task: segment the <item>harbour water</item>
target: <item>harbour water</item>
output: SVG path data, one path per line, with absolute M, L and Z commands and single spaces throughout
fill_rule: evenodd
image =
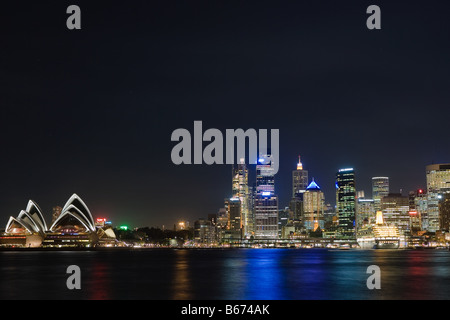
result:
M 316 249 L 135 249 L 131 250 L 71 251 L 0 252 L 0 299 L 123 299 L 182 300 L 186 299 L 227 300 L 283 300 L 364 299 L 450 299 L 450 252 L 445 250 L 338 250 Z M 68 265 L 78 265 L 81 270 L 81 290 L 67 290 L 66 281 L 69 276 L 66 272 Z M 378 265 L 381 271 L 381 289 L 368 290 L 366 283 L 368 277 L 367 268 L 371 265 Z

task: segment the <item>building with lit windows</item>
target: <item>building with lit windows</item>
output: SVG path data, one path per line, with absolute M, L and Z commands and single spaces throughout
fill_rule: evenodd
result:
M 210 245 L 216 242 L 216 229 L 208 219 L 200 218 L 194 222 L 194 239 L 196 243 Z
M 442 230 L 448 232 L 450 228 L 450 193 L 445 193 L 439 204 L 440 218 L 440 230 Z
M 435 232 L 439 230 L 440 224 L 439 203 L 443 198 L 445 194 L 450 192 L 450 162 L 445 164 L 434 164 L 426 166 L 427 194 L 427 230 L 431 232 Z
M 231 237 L 235 239 L 240 239 L 242 236 L 243 227 L 242 226 L 242 214 L 241 210 L 242 208 L 241 203 L 239 198 L 231 198 L 225 200 L 225 208 L 227 211 L 228 221 L 228 225 L 227 230 L 229 230 L 232 235 Z
M 308 171 L 303 169 L 303 165 L 301 161 L 299 155 L 299 161 L 297 165 L 297 169 L 292 172 L 292 198 L 296 197 L 300 194 L 306 191 L 306 189 L 308 185 Z
M 356 204 L 356 228 L 358 229 L 364 226 L 362 225 L 375 223 L 376 213 L 373 199 L 358 198 Z
M 396 226 L 398 228 L 401 239 L 401 244 L 405 245 L 410 235 L 411 227 L 411 223 L 409 201 L 409 197 L 403 196 L 399 193 L 391 193 L 381 199 L 381 207 L 384 219 L 387 224 Z
M 422 230 L 426 230 L 428 225 L 427 222 L 427 199 L 426 190 L 422 189 L 417 189 L 419 190 L 409 192 L 409 200 L 410 218 L 411 232 L 416 233 Z
M 268 194 L 262 194 L 255 198 L 255 239 L 278 239 L 278 197 Z
M 339 231 L 342 236 L 351 237 L 355 235 L 356 200 L 355 175 L 354 168 L 345 168 L 339 170 L 336 175 L 336 211 L 338 218 L 338 225 Z
M 248 182 L 248 171 L 247 167 L 245 163 L 245 159 L 241 159 L 240 163 L 237 166 L 233 165 L 232 170 L 232 198 L 238 198 L 240 202 L 241 209 L 240 209 L 242 221 L 241 222 L 242 231 L 244 235 L 247 239 L 253 233 L 253 229 L 254 225 L 250 205 L 250 196 Z
M 303 223 L 305 228 L 310 231 L 318 231 L 318 229 L 323 230 L 324 228 L 324 207 L 325 203 L 324 194 L 321 190 L 318 184 L 313 179 L 306 189 L 304 193 L 304 197 L 303 206 L 304 204 Z
M 372 177 L 372 199 L 374 200 L 374 204 L 375 212 L 381 210 L 381 199 L 389 194 L 389 177 Z
M 273 167 L 272 158 L 270 155 L 263 155 L 259 157 L 256 167 L 256 192 L 254 200 L 254 217 L 255 221 L 254 228 L 254 237 L 258 239 L 274 239 L 278 238 L 278 198 L 275 194 L 275 171 Z

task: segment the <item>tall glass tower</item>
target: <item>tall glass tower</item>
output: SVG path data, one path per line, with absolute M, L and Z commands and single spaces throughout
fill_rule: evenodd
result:
M 272 158 L 270 155 L 264 155 L 259 157 L 256 167 L 256 193 L 254 201 L 254 217 L 255 221 L 254 228 L 254 232 L 255 238 L 262 239 L 278 239 L 278 198 L 275 194 L 275 184 L 274 179 L 275 171 L 273 167 Z
M 372 198 L 374 201 L 374 206 L 375 212 L 381 210 L 381 199 L 389 194 L 389 178 L 387 177 L 373 177 L 372 180 Z
M 336 175 L 336 207 L 339 223 L 339 230 L 343 236 L 354 236 L 355 227 L 356 209 L 356 199 L 355 176 L 353 168 L 345 168 L 339 170 Z

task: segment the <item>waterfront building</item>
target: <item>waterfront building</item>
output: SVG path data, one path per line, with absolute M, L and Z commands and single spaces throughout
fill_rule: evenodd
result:
M 41 210 L 35 202 L 30 200 L 25 210 L 21 211 L 17 218 L 10 217 L 6 226 L 5 231 L 0 238 L 0 246 L 31 247 L 88 247 L 115 242 L 115 237 L 114 232 L 108 231 L 111 228 L 105 224 L 103 219 L 103 227 L 96 226 L 93 218 L 87 206 L 79 196 L 74 193 L 61 209 L 57 217 L 49 228 L 48 228 Z
M 339 170 L 336 175 L 336 209 L 338 217 L 339 229 L 340 234 L 346 237 L 354 237 L 355 233 L 356 202 L 355 174 L 353 168 L 345 168 Z
M 381 210 L 381 199 L 389 194 L 389 177 L 372 177 L 372 198 L 374 201 L 374 207 L 375 211 L 377 211 Z
M 304 193 L 304 206 L 303 223 L 305 228 L 310 231 L 316 231 L 324 229 L 324 201 L 325 203 L 324 195 L 319 186 L 313 179 L 306 189 Z
M 445 164 L 434 164 L 426 166 L 427 194 L 427 230 L 431 232 L 435 232 L 439 230 L 440 226 L 440 222 L 439 201 L 443 198 L 445 194 L 450 192 L 450 162 Z
M 366 224 L 357 230 L 356 235 L 356 239 L 359 245 L 363 249 L 398 249 L 401 245 L 401 238 L 398 227 L 395 225 L 389 224 L 385 222 L 382 211 L 377 211 L 375 221 L 376 223 Z
M 409 198 L 398 193 L 391 193 L 381 199 L 381 206 L 384 219 L 388 225 L 394 225 L 398 228 L 401 238 L 401 242 L 403 246 L 409 238 L 411 229 L 410 224 L 410 217 Z
M 0 237 L 0 245 L 4 246 L 25 247 L 29 248 L 40 247 L 45 236 L 47 226 L 40 207 L 33 201 L 29 200 L 28 204 L 25 210 L 21 210 L 18 216 L 16 217 L 11 216 L 6 224 L 5 231 Z
M 194 241 L 200 244 L 212 244 L 216 241 L 216 237 L 215 228 L 212 224 L 208 219 L 200 218 L 194 222 Z

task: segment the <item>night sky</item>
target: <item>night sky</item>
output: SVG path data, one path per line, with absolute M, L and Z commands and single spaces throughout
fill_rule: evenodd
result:
M 280 208 L 287 205 L 291 194 L 291 175 L 300 153 L 304 167 L 325 192 L 326 202 L 335 203 L 334 182 L 336 170 L 345 167 L 355 167 L 357 188 L 371 195 L 371 176 L 390 176 L 392 192 L 414 190 L 425 185 L 425 165 L 450 161 L 449 134 L 450 96 L 450 5 L 444 1 L 109 1 L 76 1 L 4 2 L 1 7 L 0 115 L 0 228 L 4 228 L 10 215 L 17 216 L 31 198 L 40 205 L 49 224 L 52 206 L 63 205 L 73 192 L 81 195 L 95 217 L 107 217 L 116 225 L 172 227 L 176 220 L 183 218 L 191 221 L 217 211 L 231 194 L 231 165 L 174 165 L 171 160 L 171 133 L 178 128 L 187 128 L 192 134 L 194 120 L 203 120 L 203 129 L 280 129 L 280 170 L 276 177 L 276 191 L 280 198 Z M 367 30 L 367 7 L 373 3 L 381 7 L 381 30 Z M 76 3 L 81 9 L 81 30 L 68 30 L 66 7 Z M 251 184 L 255 179 L 252 166 Z

